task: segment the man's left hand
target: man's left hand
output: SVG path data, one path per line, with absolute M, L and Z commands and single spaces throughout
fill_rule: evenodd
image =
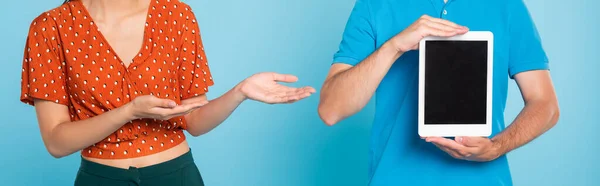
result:
M 455 137 L 455 140 L 453 140 L 441 137 L 426 137 L 425 140 L 432 143 L 453 157 L 457 159 L 461 159 L 465 160 L 482 162 L 491 161 L 497 158 L 503 154 L 500 150 L 500 145 L 492 140 L 488 138 L 482 137 Z

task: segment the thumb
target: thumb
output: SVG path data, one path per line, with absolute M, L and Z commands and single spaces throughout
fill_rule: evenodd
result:
M 293 75 L 287 74 L 283 74 L 273 73 L 272 76 L 274 81 L 282 82 L 291 83 L 298 81 L 298 77 L 297 77 Z

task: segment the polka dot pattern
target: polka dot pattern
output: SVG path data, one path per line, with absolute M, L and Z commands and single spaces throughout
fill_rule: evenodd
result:
M 71 119 L 75 121 L 90 118 L 119 107 L 142 95 L 151 95 L 174 100 L 180 104 L 181 100 L 204 94 L 208 91 L 208 87 L 214 84 L 206 59 L 198 25 L 194 14 L 189 6 L 177 0 L 151 0 L 145 24 L 144 41 L 138 53 L 133 59 L 129 66 L 125 65 L 111 47 L 80 0 L 74 0 L 59 7 L 42 14 L 33 21 L 30 27 L 24 54 L 22 74 L 22 87 L 21 102 L 33 105 L 33 99 L 46 100 L 68 106 Z M 101 141 L 83 150 L 82 155 L 88 157 L 107 159 L 133 158 L 161 152 L 179 144 L 185 140 L 183 132 L 187 124 L 182 116 L 165 121 L 150 119 L 140 119 L 129 122 L 121 128 Z

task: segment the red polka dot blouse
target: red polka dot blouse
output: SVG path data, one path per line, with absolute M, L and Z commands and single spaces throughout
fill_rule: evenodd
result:
M 90 118 L 121 106 L 142 95 L 153 95 L 160 98 L 168 98 L 180 103 L 181 100 L 204 94 L 208 91 L 207 87 L 214 84 L 206 60 L 199 29 L 194 15 L 189 6 L 177 0 L 151 0 L 145 24 L 144 41 L 141 49 L 129 66 L 125 66 L 102 35 L 80 0 L 74 0 L 39 16 L 31 24 L 25 49 L 22 73 L 22 87 L 21 102 L 33 105 L 33 99 L 39 99 L 51 101 L 68 106 L 72 121 Z M 187 127 L 183 117 L 177 117 L 166 121 L 147 119 L 142 119 L 131 121 L 103 140 L 83 150 L 82 155 L 87 157 L 107 159 L 118 159 L 139 157 L 164 151 L 181 143 L 185 138 L 183 131 Z

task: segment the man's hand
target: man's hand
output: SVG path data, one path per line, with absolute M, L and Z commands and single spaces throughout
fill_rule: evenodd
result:
M 441 137 L 426 137 L 425 140 L 432 143 L 453 157 L 457 159 L 461 159 L 465 160 L 481 162 L 491 161 L 495 159 L 504 154 L 501 150 L 500 144 L 488 138 L 482 137 L 457 137 L 453 140 Z
M 464 34 L 468 32 L 468 28 L 449 21 L 437 18 L 432 17 L 427 15 L 423 15 L 417 20 L 412 24 L 400 33 L 389 40 L 395 47 L 398 51 L 402 53 L 406 52 L 410 50 L 414 50 L 418 49 L 419 42 L 425 37 L 429 36 L 448 37 L 457 35 Z

